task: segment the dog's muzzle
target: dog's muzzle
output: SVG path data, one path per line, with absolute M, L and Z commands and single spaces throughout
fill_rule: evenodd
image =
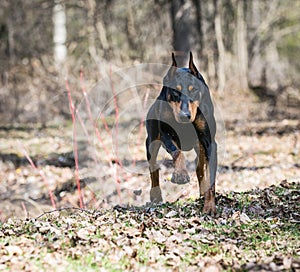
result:
M 178 116 L 181 122 L 184 123 L 189 123 L 191 119 L 191 113 L 189 109 L 189 106 L 187 101 L 183 101 L 181 105 L 181 110 L 180 108 L 179 116 Z
M 186 112 L 181 110 L 179 114 L 179 118 L 182 123 L 189 123 L 191 119 L 191 115 L 189 111 Z

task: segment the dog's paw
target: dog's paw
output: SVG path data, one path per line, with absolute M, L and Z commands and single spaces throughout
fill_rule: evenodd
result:
M 183 170 L 175 170 L 173 173 L 172 177 L 171 182 L 177 184 L 185 184 L 189 182 L 190 182 L 190 178 L 186 169 L 181 169 Z
M 208 202 L 209 203 L 205 203 L 203 209 L 203 213 L 213 216 L 215 216 L 217 214 L 216 207 L 214 203 Z
M 153 187 L 155 188 L 151 188 L 150 193 L 150 201 L 154 203 L 158 203 L 163 202 L 162 195 L 160 187 Z

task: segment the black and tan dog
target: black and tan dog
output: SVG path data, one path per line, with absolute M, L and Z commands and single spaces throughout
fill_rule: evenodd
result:
M 194 149 L 197 155 L 196 164 L 197 162 L 196 172 L 199 184 L 200 193 L 205 197 L 203 212 L 212 214 L 216 214 L 215 201 L 215 182 L 217 166 L 217 146 L 215 141 L 216 125 L 214 114 L 214 110 L 210 95 L 209 89 L 200 73 L 198 71 L 193 61 L 193 56 L 190 52 L 189 68 L 178 68 L 176 62 L 174 54 L 172 54 L 173 63 L 167 74 L 163 80 L 163 87 L 160 94 L 148 112 L 146 120 L 146 125 L 148 136 L 146 141 L 147 157 L 149 164 L 151 179 L 151 185 L 150 198 L 152 202 L 162 202 L 162 194 L 159 185 L 159 168 L 156 162 L 159 149 L 162 144 L 168 153 L 172 156 L 175 168 L 172 177 L 171 182 L 179 184 L 184 184 L 190 181 L 182 151 L 187 151 Z

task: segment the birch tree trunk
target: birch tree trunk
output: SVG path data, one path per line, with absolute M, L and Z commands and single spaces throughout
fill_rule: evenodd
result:
M 55 66 L 60 67 L 65 61 L 67 53 L 66 42 L 67 35 L 66 24 L 66 14 L 65 7 L 62 0 L 55 0 L 55 3 L 53 9 L 53 32 L 54 52 L 54 56 Z

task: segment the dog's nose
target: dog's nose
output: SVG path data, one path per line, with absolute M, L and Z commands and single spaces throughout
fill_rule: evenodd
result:
M 182 120 L 183 121 L 189 121 L 191 117 L 191 114 L 189 108 L 189 104 L 187 100 L 185 99 L 184 99 L 181 104 L 179 115 L 179 116 Z
M 185 118 L 189 120 L 191 117 L 191 115 L 189 111 L 185 111 L 181 110 L 179 116 L 180 114 L 180 118 L 185 119 Z

